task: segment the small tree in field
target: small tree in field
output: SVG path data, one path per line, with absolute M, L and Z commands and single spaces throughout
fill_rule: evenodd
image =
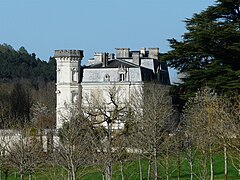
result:
M 92 143 L 95 150 L 95 154 L 96 162 L 103 164 L 103 173 L 106 180 L 110 180 L 112 177 L 112 166 L 114 161 L 116 161 L 116 154 L 118 148 L 119 150 L 119 145 L 115 145 L 118 140 L 116 139 L 120 137 L 119 134 L 124 126 L 125 121 L 126 121 L 129 109 L 129 104 L 126 100 L 124 95 L 124 89 L 123 89 L 114 85 L 105 89 L 101 89 L 91 92 L 91 95 L 84 97 L 83 104 L 84 113 L 89 120 L 91 125 Z
M 240 130 L 239 132 L 240 124 L 240 95 L 236 94 L 230 98 L 224 97 L 225 96 L 218 97 L 218 103 L 215 107 L 218 113 L 217 115 L 217 119 L 215 131 L 218 138 L 219 145 L 224 151 L 225 173 L 225 179 L 227 179 L 228 167 L 228 157 L 232 157 L 230 158 L 235 160 L 231 161 L 233 162 L 233 165 L 239 172 L 240 168 L 240 150 L 239 146 L 240 142 Z
M 228 98 L 218 95 L 212 90 L 208 88 L 199 91 L 194 98 L 191 98 L 186 105 L 184 113 L 184 117 L 186 125 L 186 137 L 188 141 L 188 146 L 187 144 L 186 149 L 189 153 L 189 160 L 191 171 L 191 180 L 193 176 L 193 158 L 194 152 L 198 152 L 198 154 L 201 154 L 200 159 L 201 165 L 200 178 L 208 178 L 207 165 L 208 160 L 207 157 L 209 157 L 210 171 L 210 179 L 214 179 L 214 173 L 213 169 L 214 164 L 213 159 L 215 149 L 223 149 L 224 153 L 224 159 L 225 179 L 227 179 L 227 171 L 228 167 L 227 154 L 227 149 L 231 149 L 231 152 L 235 151 L 239 151 L 239 100 L 239 96 Z
M 87 167 L 89 162 L 93 162 L 91 152 L 92 152 L 90 134 L 91 130 L 87 120 L 78 110 L 76 107 L 65 107 L 68 111 L 66 117 L 62 117 L 64 122 L 62 127 L 58 131 L 58 140 L 55 140 L 55 148 L 53 154 L 53 159 L 57 165 L 61 166 L 67 171 L 68 175 L 68 179 L 73 180 L 79 179 L 84 173 L 84 169 L 79 171 L 81 167 Z
M 208 173 L 207 170 L 207 164 L 208 160 L 207 157 L 209 157 L 210 167 L 210 179 L 213 180 L 214 174 L 213 168 L 214 164 L 213 160 L 214 150 L 214 144 L 216 136 L 214 131 L 215 127 L 215 122 L 217 122 L 216 116 L 217 112 L 214 107 L 217 102 L 217 96 L 215 92 L 210 89 L 206 88 L 196 93 L 195 97 L 189 100 L 189 102 L 187 103 L 184 116 L 187 123 L 187 132 L 188 136 L 194 145 L 199 151 L 201 154 L 200 160 L 199 160 L 201 168 L 200 173 L 201 178 L 207 178 Z
M 29 179 L 31 180 L 32 178 L 33 173 L 42 166 L 44 161 L 46 160 L 44 155 L 41 150 L 41 145 L 38 138 L 36 137 L 36 133 L 34 129 L 30 129 L 25 126 L 24 128 L 18 128 L 17 130 L 13 130 L 11 141 L 8 146 L 7 149 L 7 155 L 10 166 L 18 171 L 20 175 L 20 179 L 23 180 L 25 175 L 28 173 L 29 175 Z
M 148 175 L 149 180 L 151 177 L 151 169 L 153 166 L 153 171 L 154 173 L 153 178 L 157 180 L 160 176 L 158 173 L 158 157 L 161 150 L 163 143 L 170 132 L 173 124 L 171 120 L 173 113 L 171 98 L 170 99 L 168 88 L 157 84 L 151 85 L 145 85 L 143 90 L 134 101 L 136 103 L 134 106 L 139 116 L 137 119 L 136 128 L 135 140 L 140 143 L 138 147 L 144 154 L 146 154 L 149 160 Z
M 9 136 L 11 132 L 8 131 L 10 130 L 1 130 L 0 133 L 0 180 L 2 179 L 2 174 L 5 173 L 5 179 L 7 179 L 8 175 L 8 169 L 9 171 L 7 156 L 6 151 L 7 153 L 7 147 L 8 147 L 11 140 L 9 137 Z

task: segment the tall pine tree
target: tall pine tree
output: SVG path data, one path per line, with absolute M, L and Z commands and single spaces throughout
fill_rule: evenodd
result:
M 208 86 L 215 89 L 221 93 L 230 94 L 234 91 L 239 91 L 240 87 L 240 0 L 217 0 L 215 5 L 209 7 L 198 14 L 194 14 L 192 18 L 185 20 L 187 32 L 184 33 L 182 41 L 178 41 L 174 39 L 169 40 L 172 50 L 167 53 L 163 58 L 163 59 L 168 61 L 169 65 L 183 73 L 182 84 L 179 84 L 176 88 L 177 92 L 184 98 L 191 96 L 202 86 Z

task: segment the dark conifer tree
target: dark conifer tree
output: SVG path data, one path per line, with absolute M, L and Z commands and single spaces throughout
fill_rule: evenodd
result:
M 240 0 L 234 0 L 230 1 L 226 0 L 217 0 L 215 5 L 209 7 L 198 14 L 194 14 L 192 18 L 185 20 L 187 32 L 184 33 L 182 41 L 178 41 L 174 39 L 169 40 L 172 50 L 167 53 L 163 58 L 163 59 L 168 61 L 169 65 L 183 73 L 182 79 L 183 83 L 178 85 L 175 90 L 184 98 L 191 96 L 202 86 L 208 86 L 215 89 L 219 92 L 229 95 L 234 91 L 239 91 L 240 87 Z

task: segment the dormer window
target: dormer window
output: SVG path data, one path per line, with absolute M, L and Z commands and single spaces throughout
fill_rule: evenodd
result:
M 119 79 L 119 81 L 125 81 L 126 79 L 126 77 L 127 69 L 121 65 L 122 66 L 118 67 Z
M 120 73 L 119 76 L 119 81 L 125 81 L 125 74 Z

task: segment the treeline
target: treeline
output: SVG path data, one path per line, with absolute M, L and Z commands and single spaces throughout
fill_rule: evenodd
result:
M 25 124 L 40 124 L 34 118 L 35 109 L 33 109 L 41 104 L 42 108 L 44 107 L 48 110 L 45 111 L 48 112 L 48 122 L 45 118 L 41 124 L 41 128 L 55 128 L 55 105 L 56 101 L 55 92 L 55 82 L 51 82 L 38 84 L 38 89 L 34 88 L 31 83 L 27 80 L 22 80 L 16 83 L 4 83 L 0 84 L 0 129 L 9 129 L 14 128 L 17 126 L 22 126 Z
M 11 45 L 3 44 L 1 45 L 0 46 L 0 76 L 1 82 L 12 81 L 15 79 L 28 79 L 34 82 L 38 81 L 39 79 L 47 82 L 50 81 L 55 81 L 56 77 L 55 68 L 55 59 L 50 57 L 48 62 L 41 60 L 37 58 L 35 53 L 29 54 L 25 48 L 20 46 L 19 50 L 15 50 Z
M 53 127 L 55 123 L 55 100 L 56 102 L 55 94 L 56 64 L 54 58 L 50 57 L 48 62 L 38 59 L 34 53 L 30 54 L 27 51 L 24 47 L 20 47 L 19 50 L 15 50 L 11 45 L 4 44 L 0 44 L 0 129 L 12 128 L 17 125 L 21 125 L 25 123 L 29 123 L 33 121 L 33 107 L 40 103 L 45 107 L 52 112 L 49 120 L 52 124 L 51 127 Z M 49 125 L 45 126 L 42 122 L 42 124 L 45 128 L 49 128 Z

